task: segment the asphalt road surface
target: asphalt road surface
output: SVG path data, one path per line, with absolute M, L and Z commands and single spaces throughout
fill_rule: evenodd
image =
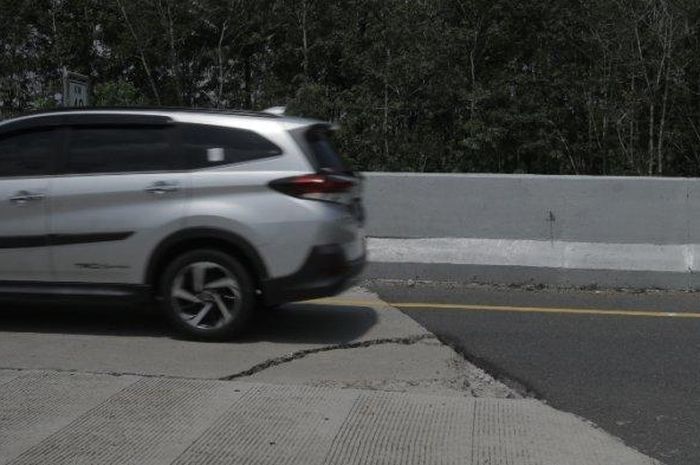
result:
M 397 306 L 439 337 L 491 373 L 560 409 L 580 415 L 620 438 L 629 445 L 670 465 L 700 465 L 700 293 L 656 293 L 634 294 L 619 292 L 535 290 L 441 285 L 406 285 L 386 283 L 374 283 L 369 287 L 387 301 Z

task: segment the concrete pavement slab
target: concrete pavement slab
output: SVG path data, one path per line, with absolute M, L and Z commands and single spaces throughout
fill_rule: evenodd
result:
M 18 370 L 0 370 L 0 464 L 167 464 L 174 463 L 367 464 L 580 465 L 657 464 L 582 420 L 532 400 L 476 397 L 516 397 L 512 391 L 463 359 L 412 320 L 365 291 L 357 290 L 338 299 L 288 306 L 266 320 L 249 338 L 226 344 L 206 344 L 173 339 L 150 317 L 137 313 L 109 317 L 105 330 L 104 313 L 90 319 L 90 312 L 57 316 L 50 313 L 12 315 L 4 320 L 0 332 L 0 356 L 4 363 Z M 91 374 L 87 372 L 113 372 L 120 375 Z M 43 367 L 54 368 L 46 373 L 35 369 Z M 231 382 L 206 378 L 236 379 Z
M 359 396 L 359 392 L 347 390 L 341 391 L 302 387 L 278 386 L 259 386 L 246 393 L 244 400 L 245 408 L 231 408 L 178 458 L 176 465 L 205 463 L 209 465 L 246 463 L 295 464 L 313 465 L 323 463 L 327 453 L 343 423 Z
M 130 384 L 89 410 L 79 408 L 65 420 L 70 407 L 49 405 L 45 402 L 29 428 L 16 421 L 1 428 L 16 438 L 22 430 L 26 439 L 7 454 L 7 439 L 0 443 L 0 464 L 170 464 L 198 463 L 314 465 L 321 464 L 447 465 L 451 464 L 480 465 L 653 465 L 657 462 L 629 448 L 614 438 L 572 415 L 560 412 L 534 400 L 490 399 L 323 388 L 289 385 L 267 385 L 237 382 L 159 378 L 146 378 Z M 0 419 L 12 412 L 15 404 L 27 403 L 25 389 L 7 390 L 0 408 Z M 51 391 L 59 373 L 34 375 L 33 390 Z M 99 375 L 80 375 L 85 385 L 103 386 L 107 377 Z
M 362 393 L 329 452 L 326 463 L 345 465 L 375 463 L 400 464 L 404 465 L 436 463 L 449 464 L 468 464 L 471 456 L 474 409 L 474 401 L 458 399 L 427 396 L 381 393 Z
M 190 380 L 158 378 L 144 378 L 124 389 L 44 441 L 9 462 L 16 465 L 43 464 L 50 463 L 54 465 L 132 464 L 137 465 L 171 463 L 184 451 L 188 444 L 197 439 L 214 420 L 253 385 L 237 386 L 214 382 L 207 383 Z
M 342 298 L 353 301 L 353 305 L 295 304 L 286 306 L 276 313 L 266 317 L 244 338 L 226 343 L 202 343 L 172 338 L 158 315 L 138 309 L 115 309 L 3 308 L 4 319 L 0 329 L 0 368 L 73 370 L 82 372 L 134 374 L 202 378 L 220 378 L 244 371 L 267 360 L 300 351 L 375 339 L 404 337 L 429 333 L 407 316 L 383 303 L 373 295 L 360 290 L 354 290 Z
M 553 464 L 581 465 L 586 464 L 605 465 L 609 464 L 628 465 L 652 465 L 658 462 L 624 445 L 617 439 L 577 417 L 554 409 L 536 400 L 528 399 L 512 402 L 493 401 L 489 399 L 480 399 L 475 404 L 472 458 L 475 463 L 516 464 L 531 465 L 544 463 Z
M 100 376 L 80 374 L 48 372 L 25 372 L 24 374 L 2 384 L 0 391 L 0 464 L 16 456 L 25 449 L 67 426 L 73 421 L 114 394 L 138 380 L 138 378 L 127 376 Z
M 507 398 L 517 397 L 516 393 L 466 361 L 452 350 L 435 339 L 423 339 L 410 344 L 392 343 L 315 353 L 303 358 L 268 368 L 245 379 L 257 382 L 291 384 L 306 384 L 315 386 L 338 387 L 404 392 L 418 392 L 447 395 Z
M 303 308 L 310 310 L 315 305 L 319 306 L 327 311 L 343 313 L 358 307 L 370 308 L 376 311 L 376 321 L 359 340 L 367 340 L 391 337 L 404 337 L 423 334 L 431 334 L 430 332 L 397 309 L 391 306 L 382 300 L 374 293 L 360 287 L 356 287 L 336 297 L 316 300 L 305 303 L 304 307 L 294 306 L 289 307 L 290 314 Z M 343 305 L 343 301 L 349 303 Z
M 22 374 L 22 372 L 18 370 L 0 370 L 0 385 L 4 383 L 12 380 L 16 378 Z

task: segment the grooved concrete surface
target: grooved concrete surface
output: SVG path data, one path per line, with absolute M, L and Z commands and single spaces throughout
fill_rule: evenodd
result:
M 83 375 L 47 372 L 29 374 L 4 384 L 0 404 L 0 464 L 251 464 L 388 464 L 591 465 L 636 465 L 657 463 L 575 417 L 530 400 L 481 399 L 296 386 L 163 378 L 140 378 L 106 375 Z
M 88 375 L 28 372 L 0 385 L 0 455 L 11 457 L 30 447 L 35 443 L 66 427 L 77 418 L 109 397 L 137 380 L 132 377 L 94 377 Z M 17 372 L 0 373 L 8 376 L 17 375 Z
M 5 372 L 0 372 L 0 385 L 17 377 L 20 376 L 20 372 L 11 371 L 7 371 Z

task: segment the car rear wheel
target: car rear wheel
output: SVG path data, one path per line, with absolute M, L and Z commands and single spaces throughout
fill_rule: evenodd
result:
M 162 279 L 160 289 L 164 309 L 170 321 L 180 333 L 188 337 L 205 340 L 220 340 L 229 338 L 241 333 L 249 322 L 255 303 L 254 285 L 249 273 L 235 258 L 216 250 L 197 250 L 180 255 L 167 268 Z

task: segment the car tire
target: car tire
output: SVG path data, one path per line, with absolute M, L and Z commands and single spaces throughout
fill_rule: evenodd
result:
M 262 305 L 261 307 L 264 313 L 269 314 L 278 314 L 282 312 L 284 307 L 282 306 L 284 305 Z
M 242 264 L 232 256 L 217 250 L 202 249 L 188 252 L 177 257 L 167 266 L 160 282 L 159 291 L 163 310 L 174 328 L 183 336 L 194 339 L 215 341 L 229 339 L 240 334 L 246 329 L 255 308 L 255 288 L 250 274 Z

